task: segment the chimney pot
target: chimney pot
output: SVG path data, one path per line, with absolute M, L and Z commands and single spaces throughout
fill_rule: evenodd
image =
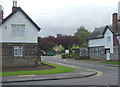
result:
M 13 0 L 13 4 L 12 11 L 13 13 L 17 8 L 17 0 Z

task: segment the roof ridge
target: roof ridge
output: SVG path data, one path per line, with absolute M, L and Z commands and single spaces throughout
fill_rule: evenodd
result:
M 21 7 L 17 7 L 15 11 L 14 11 L 10 14 L 4 19 L 2 20 L 2 24 L 3 24 L 12 16 L 18 11 L 21 11 L 22 12 L 24 16 L 26 16 L 27 19 L 36 27 L 39 32 L 41 29 L 29 16 L 23 11 Z

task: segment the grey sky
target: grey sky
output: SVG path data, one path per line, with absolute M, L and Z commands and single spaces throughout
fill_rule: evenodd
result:
M 70 35 L 74 35 L 74 34 L 81 25 L 85 26 L 87 30 L 91 31 L 92 32 L 95 28 L 96 27 L 103 26 L 109 24 L 111 24 L 112 20 L 112 14 L 118 11 L 118 1 L 120 0 L 17 0 L 19 6 L 41 27 L 42 31 L 38 34 L 41 36 L 45 36 L 54 35 L 54 36 L 58 33 Z M 12 1 L 14 0 L 0 0 L 0 2 L 3 6 L 4 10 L 4 17 L 5 17 L 11 13 Z

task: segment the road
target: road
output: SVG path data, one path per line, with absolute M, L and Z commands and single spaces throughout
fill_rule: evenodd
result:
M 86 78 L 69 79 L 59 80 L 39 81 L 23 82 L 7 83 L 3 83 L 6 85 L 118 85 L 118 68 L 116 67 L 103 66 L 92 64 L 84 63 L 77 61 L 72 60 L 74 61 L 72 61 L 68 60 L 70 61 L 67 60 L 67 61 L 64 59 L 62 59 L 58 56 L 60 55 L 56 56 L 53 57 L 51 56 L 46 56 L 42 57 L 42 60 L 51 62 L 60 63 L 68 65 L 71 65 L 84 68 L 93 69 L 97 71 L 98 71 L 102 72 L 102 74 L 98 76 L 84 77 Z

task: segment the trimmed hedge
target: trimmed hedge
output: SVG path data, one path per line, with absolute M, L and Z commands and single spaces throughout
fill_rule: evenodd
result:
M 69 58 L 75 58 L 76 56 L 76 54 L 74 53 L 65 54 L 67 53 L 61 53 L 61 55 L 62 59 Z

